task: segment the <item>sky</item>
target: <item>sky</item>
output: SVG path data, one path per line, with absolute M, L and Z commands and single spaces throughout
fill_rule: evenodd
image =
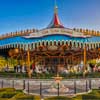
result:
M 4 34 L 6 33 L 18 31 L 22 30 L 35 28 L 37 29 L 41 29 L 47 27 L 49 23 L 50 23 L 53 17 L 54 9 L 54 0 L 0 0 L 0 34 Z M 57 0 L 57 4 L 59 9 L 59 17 L 63 25 L 68 28 L 75 28 L 92 29 L 100 31 L 100 0 Z

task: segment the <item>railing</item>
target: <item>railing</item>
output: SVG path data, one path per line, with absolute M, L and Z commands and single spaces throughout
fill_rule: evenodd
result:
M 55 86 L 57 91 L 55 92 L 50 92 L 47 90 L 51 89 L 51 91 L 54 83 L 54 80 L 42 80 L 26 79 L 27 80 L 21 79 L 0 79 L 0 88 L 13 88 L 23 90 L 28 94 L 35 94 L 43 96 L 56 96 L 69 95 L 74 94 L 87 92 L 92 89 L 100 89 L 100 80 L 99 78 L 97 79 L 79 79 L 81 80 L 76 79 L 72 80 L 68 79 L 70 80 L 65 80 L 61 81 L 61 84 L 56 84 L 56 86 Z M 69 91 L 67 92 L 61 92 L 61 85 L 62 83 L 67 90 L 68 87 Z

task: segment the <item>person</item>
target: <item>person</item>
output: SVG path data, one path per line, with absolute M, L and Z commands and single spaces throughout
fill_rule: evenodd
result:
M 27 66 L 25 64 L 24 67 L 25 72 L 27 72 Z
M 17 69 L 18 67 L 18 72 L 20 72 L 20 65 L 18 63 Z
M 16 72 L 16 68 L 17 69 L 15 64 L 14 68 L 14 72 Z
M 84 79 L 88 74 L 89 72 L 87 68 L 87 66 L 84 72 L 83 71 L 83 75 Z
M 25 70 L 25 66 L 23 64 L 22 69 L 22 73 L 23 73 L 27 72 Z
M 33 71 L 34 70 L 30 69 L 29 74 L 29 78 L 33 77 L 32 76 Z
M 93 68 L 93 72 L 96 72 L 97 70 L 97 66 L 96 64 Z
M 9 71 L 9 67 L 8 64 L 5 68 L 5 72 L 8 72 Z
M 22 65 L 20 65 L 20 71 L 22 74 Z
M 16 72 L 18 72 L 18 64 L 16 67 Z
M 35 64 L 33 62 L 32 67 L 33 72 L 35 69 Z
M 100 72 L 100 66 L 98 66 L 98 72 Z

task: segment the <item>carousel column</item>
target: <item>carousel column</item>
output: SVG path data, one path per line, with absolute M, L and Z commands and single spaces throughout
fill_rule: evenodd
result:
M 84 72 L 86 68 L 86 45 L 84 48 L 84 70 L 83 68 Z
M 27 69 L 29 78 L 31 78 L 31 74 L 30 65 L 30 49 L 28 47 L 27 54 L 27 65 L 28 63 Z
M 86 73 L 86 45 L 84 48 L 84 60 L 83 73 L 83 77 L 85 77 Z

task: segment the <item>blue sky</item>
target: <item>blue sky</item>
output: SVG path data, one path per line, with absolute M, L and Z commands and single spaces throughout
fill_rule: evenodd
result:
M 40 29 L 47 27 L 47 26 L 50 22 L 52 20 L 54 7 L 54 0 L 0 0 L 0 34 L 8 33 L 11 32 L 15 32 L 16 30 L 21 31 L 19 30 L 29 29 L 33 28 Z M 76 27 L 77 28 L 85 28 L 97 30 L 100 30 L 100 0 L 57 0 L 57 4 L 59 8 L 59 16 L 61 21 L 64 25 L 65 27 L 72 28 Z

